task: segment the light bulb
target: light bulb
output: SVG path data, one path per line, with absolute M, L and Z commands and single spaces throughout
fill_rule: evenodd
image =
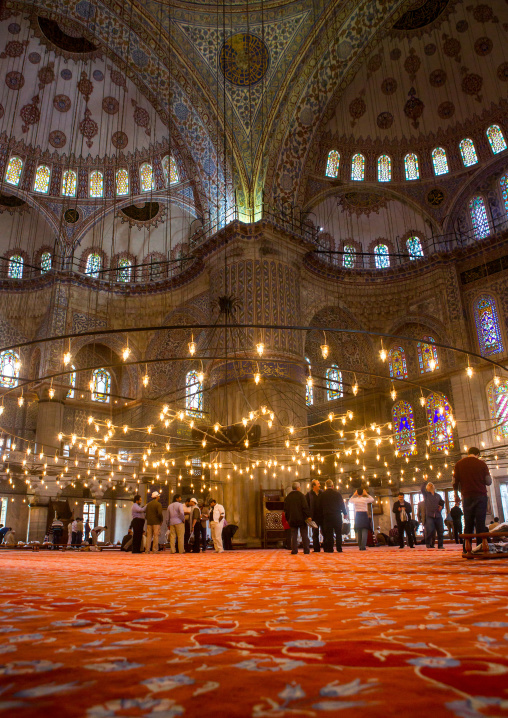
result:
M 495 377 L 494 375 L 494 382 L 495 386 L 499 386 L 500 382 L 500 378 L 496 375 Z
M 22 396 L 21 395 L 18 399 L 18 404 L 21 408 L 23 406 L 24 402 L 24 397 Z
M 254 375 L 254 380 L 256 385 L 260 383 L 261 377 L 260 373 L 258 372 L 257 371 Z
M 122 354 L 123 359 L 125 362 L 128 358 L 130 354 L 130 348 L 127 346 L 123 349 Z
M 311 377 L 310 374 L 307 378 L 307 385 L 310 387 L 312 387 L 313 383 L 312 375 Z
M 355 396 L 357 395 L 358 391 L 359 388 L 357 383 L 355 383 L 352 387 L 352 391 Z
M 436 366 L 436 361 L 433 359 L 431 359 L 429 363 L 429 367 L 432 372 L 435 370 Z
M 190 341 L 188 345 L 189 352 L 192 356 L 195 354 L 196 350 L 196 344 L 194 341 Z
M 2 415 L 4 411 L 4 407 L 2 404 L 0 407 L 0 415 Z
M 66 352 L 63 356 L 63 361 L 64 365 L 68 365 L 71 361 L 71 354 L 70 352 Z
M 144 387 L 147 387 L 149 382 L 149 378 L 147 374 L 145 374 L 142 381 Z
M 261 342 L 256 345 L 256 350 L 259 356 L 262 356 L 264 351 L 264 344 Z
M 469 379 L 470 378 L 473 376 L 473 368 L 469 365 L 468 364 L 466 371 L 466 373 Z
M 426 403 L 426 400 L 424 396 L 421 396 L 419 400 L 422 407 L 424 407 Z
M 215 423 L 214 428 L 215 433 L 217 433 L 219 431 L 220 427 L 219 423 Z
M 397 394 L 396 396 L 396 392 L 394 388 L 393 387 L 390 393 L 393 402 L 394 401 L 395 401 Z
M 198 381 L 202 384 L 204 380 L 204 373 L 202 371 L 197 374 Z
M 382 348 L 379 353 L 381 361 L 386 361 L 387 357 L 387 353 L 385 349 L 383 348 Z
M 326 344 L 324 344 L 320 346 L 321 350 L 321 351 L 323 359 L 327 359 L 329 355 L 329 346 Z
M 51 399 L 53 398 L 55 394 L 55 390 L 51 387 L 48 392 L 49 396 Z

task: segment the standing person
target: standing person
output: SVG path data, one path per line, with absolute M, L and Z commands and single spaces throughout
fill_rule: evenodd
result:
M 53 521 L 51 526 L 52 534 L 52 538 L 53 548 L 60 544 L 60 541 L 63 534 L 63 523 L 57 514 Z
M 421 491 L 423 495 L 425 504 L 425 514 L 426 518 L 425 529 L 425 536 L 427 549 L 434 548 L 434 537 L 437 533 L 438 545 L 438 549 L 444 549 L 443 541 L 444 533 L 444 528 L 443 519 L 441 514 L 442 508 L 445 504 L 443 498 L 435 492 L 435 487 L 432 482 L 426 481 L 422 484 Z
M 393 506 L 393 512 L 396 518 L 399 540 L 399 548 L 404 549 L 404 531 L 407 537 L 407 542 L 410 548 L 414 548 L 413 533 L 411 521 L 411 515 L 412 511 L 410 503 L 404 500 L 404 496 L 403 493 L 399 492 L 398 499 Z
M 75 543 L 79 546 L 81 546 L 83 539 L 83 518 L 79 516 L 76 520 L 76 538 Z
M 190 524 L 190 530 L 193 538 L 192 553 L 200 553 L 201 521 L 201 512 L 199 508 L 197 499 L 191 497 L 190 501 L 191 505 Z
M 318 505 L 319 497 L 323 494 L 323 490 L 320 487 L 320 481 L 316 479 L 311 481 L 311 490 L 306 494 L 306 498 L 310 512 L 311 519 L 317 524 L 317 528 L 312 528 L 313 548 L 313 552 L 320 552 L 320 542 L 319 538 L 321 521 L 320 519 Z M 323 530 L 323 538 L 324 536 L 324 528 Z
M 145 517 L 146 507 L 141 507 L 142 500 L 140 495 L 136 494 L 134 497 L 131 515 L 131 526 L 133 531 L 132 552 L 133 554 L 137 554 L 141 553 L 141 546 L 145 521 Z
M 450 512 L 453 522 L 453 527 L 454 539 L 456 544 L 463 543 L 463 539 L 459 539 L 459 536 L 462 532 L 462 519 L 463 513 L 460 507 L 460 501 L 456 500 L 453 507 L 451 508 Z
M 347 513 L 344 501 L 340 492 L 334 488 L 333 480 L 329 479 L 325 483 L 326 489 L 319 494 L 318 501 L 317 513 L 322 524 L 323 534 L 323 551 L 333 553 L 334 532 L 337 552 L 342 552 L 342 515 L 347 518 Z M 314 516 L 311 517 L 315 520 Z
M 223 552 L 222 533 L 225 517 L 225 510 L 223 506 L 217 503 L 216 499 L 210 499 L 210 528 L 215 551 L 219 553 Z
M 92 545 L 97 546 L 98 540 L 98 538 L 102 532 L 104 532 L 107 528 L 107 526 L 97 526 L 92 529 L 91 534 Z
M 472 446 L 468 451 L 468 455 L 457 462 L 453 472 L 453 486 L 456 500 L 460 499 L 457 492 L 461 492 L 464 516 L 464 534 L 486 533 L 487 493 L 486 487 L 492 485 L 492 480 L 487 464 L 479 458 L 480 452 L 478 448 Z M 477 545 L 481 543 L 481 539 L 477 539 Z
M 69 524 L 68 531 L 70 527 L 70 530 L 71 538 L 70 542 L 68 541 L 71 545 L 76 545 L 77 543 L 77 527 L 78 519 L 76 518 L 71 521 L 73 522 Z
M 151 500 L 145 507 L 146 520 L 147 524 L 146 537 L 146 553 L 158 553 L 158 540 L 160 529 L 163 519 L 162 507 L 159 500 L 161 494 L 157 491 L 153 491 L 151 495 Z
M 207 543 L 207 524 L 209 517 L 210 511 L 208 507 L 203 504 L 201 507 L 201 513 L 200 530 L 202 551 L 206 553 Z
M 84 535 L 85 543 L 88 543 L 90 537 L 91 527 L 88 519 L 87 518 L 84 529 Z
M 189 553 L 191 550 L 189 543 L 190 535 L 190 516 L 192 508 L 191 505 L 191 499 L 189 496 L 185 501 L 183 506 L 183 510 L 185 515 L 185 521 L 184 544 L 184 549 L 185 553 Z
M 285 516 L 291 528 L 291 554 L 298 554 L 298 531 L 300 530 L 303 546 L 304 554 L 310 554 L 310 545 L 308 531 L 308 519 L 310 522 L 310 511 L 308 503 L 306 499 L 301 492 L 300 483 L 296 481 L 292 483 L 292 491 L 285 497 L 284 508 Z
M 371 524 L 368 512 L 369 504 L 373 503 L 374 500 L 363 487 L 357 489 L 353 495 L 349 500 L 354 504 L 355 510 L 355 523 L 354 527 L 358 537 L 359 550 L 366 550 L 367 539 L 369 530 L 371 530 Z
M 417 520 L 421 523 L 422 527 L 423 539 L 422 543 L 426 543 L 426 538 L 425 525 L 426 521 L 425 508 L 425 502 L 423 499 L 418 503 L 417 514 Z
M 177 549 L 180 554 L 184 553 L 184 529 L 185 516 L 183 507 L 181 501 L 181 495 L 177 494 L 173 496 L 173 500 L 168 509 L 168 519 L 170 534 L 170 551 L 172 554 L 176 553 Z M 177 548 L 175 545 L 175 541 L 177 541 Z
M 12 530 L 11 527 L 4 527 L 2 524 L 2 527 L 0 529 L 0 543 L 3 543 L 7 534 Z

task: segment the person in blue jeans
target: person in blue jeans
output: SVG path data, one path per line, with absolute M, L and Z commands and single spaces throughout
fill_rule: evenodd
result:
M 370 496 L 364 488 L 360 487 L 354 493 L 349 500 L 355 505 L 355 521 L 354 528 L 358 538 L 359 550 L 363 551 L 366 550 L 367 539 L 369 530 L 371 530 L 371 524 L 368 511 L 369 509 L 369 504 L 374 503 L 374 498 Z
M 455 494 L 456 501 L 460 500 L 458 495 L 459 489 L 462 496 L 465 526 L 464 534 L 481 533 L 486 533 L 486 517 L 488 501 L 487 488 L 492 482 L 488 465 L 480 457 L 480 450 L 475 447 L 470 447 L 467 456 L 459 460 L 455 465 L 453 474 L 454 478 L 453 487 Z M 477 538 L 477 545 L 481 544 L 481 539 Z
M 433 543 L 435 535 L 437 534 L 438 544 L 438 549 L 444 549 L 443 541 L 444 533 L 444 525 L 441 511 L 445 504 L 443 499 L 440 494 L 436 493 L 434 484 L 429 481 L 425 481 L 420 489 L 423 495 L 425 506 L 425 536 L 427 549 L 434 548 Z

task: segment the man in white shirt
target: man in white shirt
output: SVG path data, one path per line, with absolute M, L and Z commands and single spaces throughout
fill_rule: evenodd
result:
M 217 503 L 216 499 L 212 499 L 210 502 L 210 515 L 209 517 L 211 534 L 214 546 L 214 550 L 218 553 L 224 552 L 222 540 L 222 532 L 224 524 L 225 514 L 225 510 L 223 506 Z
M 97 526 L 92 529 L 91 534 L 92 544 L 97 547 L 98 538 L 102 532 L 104 532 L 107 528 L 107 526 Z

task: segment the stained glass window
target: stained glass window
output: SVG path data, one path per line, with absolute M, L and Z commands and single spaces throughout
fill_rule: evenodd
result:
M 8 278 L 21 279 L 23 275 L 23 270 L 24 260 L 21 255 L 13 255 L 9 258 L 8 269 Z
M 326 170 L 326 177 L 336 178 L 338 174 L 340 159 L 340 155 L 338 151 L 332 149 L 329 153 L 327 161 Z
M 343 264 L 344 268 L 354 268 L 355 264 L 355 260 L 356 248 L 351 245 L 344 245 Z
M 395 447 L 398 456 L 408 456 L 417 454 L 415 426 L 413 412 L 411 404 L 406 401 L 398 401 L 392 408 L 392 421 L 395 432 Z
M 306 406 L 313 406 L 313 386 L 311 382 L 306 381 Z M 309 357 L 304 357 L 309 366 L 309 372 L 308 376 L 311 377 L 311 363 Z
M 70 387 L 67 393 L 66 398 L 74 398 L 75 393 L 76 381 L 76 376 L 75 365 L 71 365 L 72 371 L 69 375 L 69 381 Z
M 14 186 L 18 186 L 20 181 L 21 174 L 23 166 L 23 161 L 20 157 L 14 156 L 10 158 L 7 168 L 5 178 L 5 182 Z
M 179 178 L 177 166 L 175 161 L 172 156 L 166 155 L 162 161 L 162 166 L 164 174 L 165 182 L 166 186 L 177 183 L 179 182 Z
M 379 244 L 374 247 L 375 263 L 376 268 L 381 269 L 390 267 L 390 259 L 389 255 L 388 248 L 385 244 Z
M 445 150 L 440 147 L 436 147 L 432 152 L 432 160 L 434 168 L 434 172 L 436 176 L 445 174 L 449 172 L 447 157 Z
M 421 240 L 416 236 L 414 236 L 409 238 L 406 242 L 407 249 L 410 257 L 410 260 L 414 260 L 424 256 Z
M 418 156 L 413 153 L 408 153 L 404 158 L 405 174 L 406 180 L 415 180 L 419 179 L 419 165 Z
M 483 198 L 479 196 L 475 196 L 469 203 L 469 207 L 473 230 L 475 239 L 480 240 L 490 236 L 490 227 L 487 212 Z
M 488 387 L 488 397 L 491 419 L 495 426 L 494 431 L 495 436 L 501 439 L 508 437 L 508 379 L 500 379 L 498 385 L 493 380 Z
M 99 278 L 102 265 L 102 261 L 100 255 L 96 253 L 92 253 L 87 257 L 86 268 L 85 273 L 90 275 L 93 278 Z
M 498 125 L 492 125 L 487 129 L 486 133 L 492 150 L 494 154 L 496 154 L 506 149 L 507 148 L 507 144 L 502 131 Z
M 14 351 L 6 350 L 0 353 L 0 385 L 7 388 L 12 388 L 18 386 L 19 368 L 20 367 L 19 360 L 19 356 Z
M 50 270 L 52 266 L 52 256 L 50 252 L 46 251 L 42 253 L 40 262 L 41 268 L 41 272 L 44 273 Z
M 129 175 L 127 169 L 122 168 L 116 171 L 116 192 L 117 196 L 123 196 L 128 195 L 129 191 Z
M 34 191 L 40 193 L 47 194 L 49 190 L 51 171 L 49 167 L 45 165 L 39 165 L 36 172 L 34 183 Z
M 202 416 L 203 408 L 203 395 L 200 381 L 199 380 L 197 371 L 191 370 L 186 375 L 185 398 L 186 413 L 195 416 Z
M 388 354 L 388 360 L 390 376 L 393 378 L 404 379 L 408 379 L 407 367 L 404 349 L 399 346 L 391 349 Z
M 453 436 L 452 415 L 452 411 L 448 401 L 444 395 L 435 393 L 431 393 L 427 397 L 426 401 L 427 417 L 430 439 L 430 446 L 431 452 L 439 452 L 453 449 L 454 445 Z
M 100 170 L 95 170 L 90 174 L 89 183 L 89 189 L 90 197 L 95 198 L 101 198 L 103 195 L 103 174 Z
M 326 370 L 326 391 L 327 401 L 331 401 L 343 397 L 343 393 L 342 374 L 336 365 L 333 365 Z
M 377 159 L 378 177 L 378 181 L 383 182 L 387 182 L 391 181 L 391 158 L 387 155 L 382 155 Z
M 475 147 L 473 141 L 469 138 L 465 138 L 459 143 L 459 147 L 462 158 L 463 163 L 465 167 L 471 166 L 477 163 L 478 159 Z
M 62 182 L 62 195 L 69 197 L 76 197 L 77 181 L 77 176 L 75 171 L 71 170 L 64 171 Z
M 153 174 L 153 170 L 151 165 L 147 163 L 143 163 L 140 167 L 141 192 L 147 192 L 155 189 L 155 183 Z
M 500 182 L 501 189 L 505 210 L 508 214 L 508 174 L 501 177 Z
M 111 374 L 106 370 L 102 368 L 100 369 L 95 369 L 92 373 L 92 388 L 91 399 L 96 402 L 109 403 L 110 399 L 111 381 Z
M 492 296 L 486 294 L 480 296 L 475 302 L 474 307 L 475 321 L 481 353 L 483 356 L 487 356 L 503 352 L 503 342 L 498 317 L 496 302 Z
M 121 258 L 118 264 L 118 271 L 117 273 L 119 282 L 131 282 L 132 267 L 132 263 L 130 259 L 126 258 Z
M 359 181 L 363 181 L 365 176 L 365 157 L 361 154 L 358 153 L 353 156 L 351 163 L 351 180 Z
M 427 373 L 439 368 L 439 361 L 436 347 L 434 346 L 435 340 L 430 336 L 425 336 L 423 341 L 417 343 L 417 350 L 420 373 L 423 374 Z

